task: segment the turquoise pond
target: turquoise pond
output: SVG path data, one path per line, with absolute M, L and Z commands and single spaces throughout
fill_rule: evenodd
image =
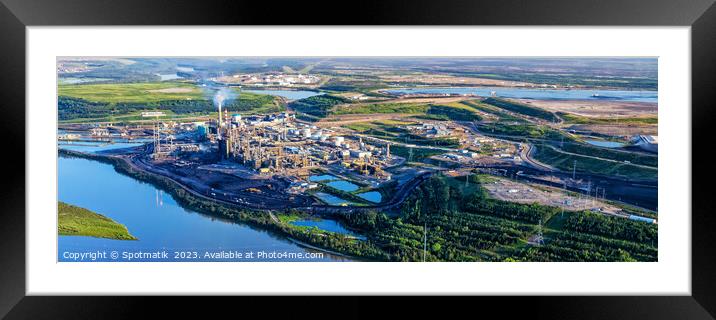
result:
M 491 96 L 493 92 L 497 97 L 525 99 L 560 100 L 613 100 L 656 103 L 658 100 L 658 95 L 657 91 L 617 90 L 571 89 L 573 90 L 559 89 L 546 89 L 499 87 L 461 87 L 425 88 L 418 87 L 414 88 L 407 88 L 384 90 L 392 94 L 472 94 L 486 97 Z
M 301 90 L 241 90 L 244 92 L 269 95 L 280 96 L 290 100 L 297 100 L 307 98 L 313 96 L 320 95 L 324 94 L 317 92 L 313 91 Z
M 345 192 L 351 192 L 355 191 L 359 189 L 359 186 L 356 185 L 350 182 L 349 182 L 341 180 L 337 181 L 333 181 L 326 184 L 329 186 Z
M 332 175 L 325 174 L 323 175 L 313 175 L 309 177 L 309 181 L 316 182 L 333 180 L 337 180 L 340 179 Z
M 356 195 L 368 201 L 375 203 L 380 203 L 382 199 L 382 196 L 380 192 L 374 191 L 368 191 L 370 192 L 361 193 Z
M 160 77 L 161 81 L 163 81 L 181 79 L 182 77 L 177 74 L 178 73 L 175 73 L 171 74 L 155 74 Z
M 619 148 L 624 146 L 625 144 L 617 142 L 612 141 L 596 140 L 585 140 L 586 143 L 593 145 L 608 148 Z
M 334 206 L 345 204 L 351 204 L 351 202 L 347 200 L 340 198 L 330 194 L 319 192 L 315 193 L 316 197 L 330 205 L 336 205 Z

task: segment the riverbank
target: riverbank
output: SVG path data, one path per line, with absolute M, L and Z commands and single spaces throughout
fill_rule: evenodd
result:
M 121 240 L 137 240 L 137 238 L 130 234 L 127 227 L 103 215 L 96 213 L 84 208 L 79 207 L 62 202 L 58 202 L 58 234 L 68 236 L 85 236 Z
M 324 251 L 329 254 L 336 253 L 349 257 L 355 257 L 361 260 L 382 261 L 389 260 L 389 256 L 373 244 L 367 241 L 357 240 L 351 237 L 334 233 L 323 233 L 310 230 L 304 230 L 275 222 L 270 216 L 270 210 L 252 210 L 239 207 L 230 203 L 224 203 L 214 199 L 210 199 L 185 188 L 175 181 L 163 176 L 140 170 L 132 166 L 128 158 L 88 153 L 60 149 L 58 154 L 62 157 L 72 157 L 88 159 L 112 165 L 117 172 L 142 182 L 148 183 L 170 194 L 180 206 L 203 214 L 223 218 L 245 224 L 254 228 L 271 232 L 288 240 L 292 239 L 310 245 L 312 249 Z M 308 215 L 305 211 L 302 215 Z

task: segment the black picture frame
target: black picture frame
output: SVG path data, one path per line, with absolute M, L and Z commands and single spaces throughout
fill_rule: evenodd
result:
M 513 307 L 501 307 L 507 316 L 562 319 L 713 319 L 716 311 L 716 261 L 713 257 L 716 237 L 716 217 L 712 211 L 714 201 L 708 186 L 714 176 L 710 167 L 708 128 L 714 120 L 713 101 L 716 83 L 716 7 L 713 0 L 701 0 L 688 2 L 663 0 L 549 1 L 523 1 L 517 0 L 481 2 L 451 1 L 377 1 L 340 5 L 329 1 L 274 3 L 255 1 L 155 1 L 40 0 L 36 1 L 0 0 L 0 80 L 0 103 L 3 107 L 0 126 L 4 142 L 4 166 L 0 195 L 2 206 L 0 213 L 0 314 L 8 319 L 121 318 L 146 315 L 145 309 L 186 315 L 184 308 L 175 307 L 190 304 L 198 307 L 204 317 L 225 312 L 226 300 L 180 298 L 180 302 L 138 297 L 40 297 L 25 295 L 25 194 L 32 191 L 25 188 L 25 90 L 26 26 L 154 25 L 266 25 L 278 22 L 290 25 L 310 24 L 331 25 L 509 25 L 608 26 L 691 26 L 692 90 L 692 173 L 692 213 L 692 295 L 675 297 L 659 296 L 627 297 L 487 297 L 476 299 L 465 306 L 426 308 L 419 302 L 409 302 L 416 310 L 392 310 L 404 315 L 417 311 L 421 314 L 441 312 L 443 316 L 462 314 L 465 309 L 480 310 L 506 304 Z M 321 308 L 346 313 L 354 317 L 369 316 L 376 312 L 378 302 L 363 302 L 351 297 L 349 301 L 321 298 Z M 271 309 L 272 315 L 294 314 L 294 309 L 312 303 L 305 298 L 276 302 L 282 307 Z M 241 306 L 256 306 L 259 302 L 254 297 L 237 300 Z

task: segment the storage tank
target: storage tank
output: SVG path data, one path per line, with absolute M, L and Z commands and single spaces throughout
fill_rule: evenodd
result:
M 208 131 L 207 127 L 204 125 L 197 125 L 195 131 L 197 135 L 204 137 L 207 135 Z

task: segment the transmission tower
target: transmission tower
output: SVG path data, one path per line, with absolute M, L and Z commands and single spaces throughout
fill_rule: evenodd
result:
M 542 223 L 541 225 L 542 220 L 540 219 L 539 221 L 537 234 L 535 238 L 535 241 L 538 246 L 541 246 L 543 243 L 544 242 L 543 238 L 542 227 Z
M 424 241 L 423 258 L 423 262 L 427 261 L 426 260 L 427 238 L 427 220 L 425 220 L 424 225 Z
M 573 165 L 573 180 L 576 179 L 576 168 L 577 160 L 574 160 Z
M 154 158 L 158 158 L 160 154 L 161 145 L 160 147 L 160 131 L 159 133 L 160 126 L 158 121 L 158 117 L 156 117 L 153 126 L 153 134 L 154 154 Z

